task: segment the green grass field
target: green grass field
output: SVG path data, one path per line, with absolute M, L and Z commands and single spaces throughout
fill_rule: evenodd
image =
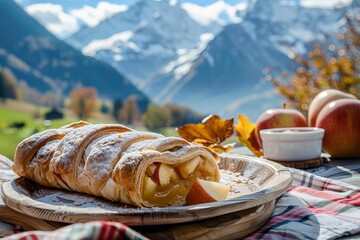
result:
M 45 130 L 48 128 L 57 128 L 78 120 L 69 114 L 65 114 L 66 116 L 64 119 L 51 121 L 51 125 L 47 127 L 44 126 L 42 117 L 38 118 L 48 109 L 21 102 L 9 100 L 5 103 L 0 103 L 0 153 L 12 160 L 15 152 L 16 146 L 24 139 L 37 132 Z M 92 118 L 87 120 L 88 122 L 95 123 L 114 123 L 113 119 L 109 116 L 98 114 Z M 167 136 L 177 136 L 177 131 L 173 128 L 167 128 L 160 132 Z M 25 127 L 21 129 L 11 128 L 10 125 L 15 122 L 25 122 Z M 142 127 L 137 130 L 147 130 Z
M 27 113 L 22 112 L 18 110 L 13 110 L 5 108 L 0 106 L 0 154 L 4 155 L 12 160 L 15 150 L 16 146 L 25 138 L 36 132 L 45 130 L 46 128 L 43 124 L 43 119 L 33 119 L 33 117 Z M 64 125 L 73 121 L 73 119 L 61 119 L 63 120 L 52 121 L 51 127 L 53 128 Z M 15 122 L 25 122 L 25 128 L 19 129 L 8 127 Z
M 5 103 L 0 103 L 0 154 L 1 154 L 13 160 L 14 153 L 17 145 L 24 139 L 34 133 L 45 130 L 48 128 L 57 128 L 75 121 L 77 121 L 77 119 L 73 117 L 65 117 L 64 119 L 56 120 L 51 121 L 51 126 L 44 126 L 42 117 L 38 117 L 48 109 L 21 102 L 9 100 Z M 94 123 L 103 122 L 108 122 L 112 119 L 97 116 L 97 118 L 91 119 L 88 121 Z M 21 129 L 11 128 L 10 125 L 15 122 L 25 122 L 25 127 Z

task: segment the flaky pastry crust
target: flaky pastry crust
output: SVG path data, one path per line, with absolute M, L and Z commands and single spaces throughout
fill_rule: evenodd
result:
M 217 164 L 219 160 L 218 155 L 210 149 L 200 145 L 194 144 L 177 137 L 167 137 L 154 133 L 134 130 L 119 124 L 92 124 L 80 121 L 65 126 L 58 129 L 51 129 L 33 135 L 22 141 L 18 146 L 15 153 L 13 169 L 19 176 L 27 178 L 43 186 L 52 187 L 94 195 L 110 200 L 140 207 L 158 207 L 184 203 L 185 196 L 176 201 L 172 200 L 168 203 L 152 201 L 143 197 L 145 189 L 144 179 L 149 177 L 146 174 L 151 165 L 165 164 L 171 167 L 176 168 L 200 156 L 203 162 L 197 168 L 199 172 L 199 176 L 213 181 L 219 181 L 220 176 Z M 209 174 L 202 170 L 204 165 L 213 170 Z M 186 184 L 186 179 L 180 178 L 181 184 Z

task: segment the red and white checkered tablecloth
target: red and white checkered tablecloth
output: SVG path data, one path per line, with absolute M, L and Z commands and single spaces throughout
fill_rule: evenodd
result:
M 347 236 L 354 236 L 360 233 L 360 188 L 356 186 L 334 179 L 321 177 L 308 172 L 296 169 L 291 169 L 294 178 L 293 185 L 285 194 L 278 198 L 272 215 L 267 223 L 259 230 L 246 238 L 247 239 L 335 239 Z M 0 234 L 5 240 L 20 239 L 113 239 L 146 239 L 146 233 L 141 234 L 126 226 L 120 223 L 103 221 L 97 221 L 95 222 L 72 224 L 54 231 L 49 232 L 43 231 L 22 231 L 20 226 L 13 225 L 0 222 Z M 0 161 L 0 178 L 2 182 L 10 179 L 16 175 L 10 170 L 11 160 L 6 163 Z

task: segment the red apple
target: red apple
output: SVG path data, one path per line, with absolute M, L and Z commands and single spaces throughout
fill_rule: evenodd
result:
M 323 149 L 331 155 L 332 157 L 337 158 L 360 157 L 360 149 L 359 145 L 360 141 L 360 100 L 354 99 L 340 99 L 331 102 L 324 107 L 320 112 L 317 118 L 315 126 L 321 128 L 325 129 L 325 133 L 323 141 Z
M 205 203 L 209 202 L 222 201 L 226 199 L 228 194 L 230 190 L 230 186 L 218 182 L 214 182 L 201 179 L 197 178 L 193 185 L 192 186 L 186 198 L 186 204 L 190 205 L 195 204 Z
M 308 116 L 308 120 L 309 126 L 314 127 L 316 122 L 316 118 L 318 117 L 319 113 L 323 107 L 324 107 L 329 103 L 335 100 L 342 99 L 357 99 L 354 95 L 340 91 L 341 90 L 331 89 L 326 89 L 317 94 L 311 102 L 309 106 Z
M 256 122 L 256 127 L 255 132 L 257 140 L 260 146 L 262 146 L 262 143 L 260 135 L 260 130 L 272 128 L 293 127 L 307 127 L 307 122 L 306 118 L 302 113 L 297 110 L 293 109 L 269 109 L 260 115 Z

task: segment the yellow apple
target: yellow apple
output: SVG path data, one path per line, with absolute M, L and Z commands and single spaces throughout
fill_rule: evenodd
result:
M 228 194 L 230 190 L 230 186 L 216 182 L 210 181 L 205 180 L 197 178 L 193 185 L 192 186 L 186 198 L 186 204 L 190 205 L 195 204 L 205 203 L 209 202 L 222 201 L 226 199 Z

